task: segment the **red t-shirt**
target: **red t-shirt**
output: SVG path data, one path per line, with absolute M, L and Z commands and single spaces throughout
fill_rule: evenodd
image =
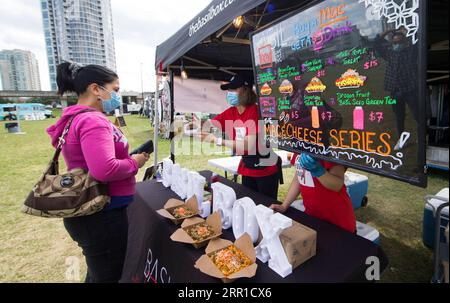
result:
M 255 104 L 246 108 L 242 114 L 239 113 L 236 107 L 231 107 L 215 117 L 212 121 L 217 127 L 221 127 L 221 130 L 226 133 L 229 139 L 233 140 L 243 140 L 250 135 L 258 135 L 258 122 L 259 118 L 257 105 Z M 263 177 L 272 175 L 278 172 L 277 165 L 269 166 L 258 170 L 246 168 L 242 160 L 241 161 L 238 168 L 238 173 L 243 176 L 256 177 Z
M 352 204 L 345 185 L 341 189 L 339 192 L 335 192 L 324 187 L 317 178 L 314 178 L 309 171 L 303 169 L 299 163 L 300 157 L 297 155 L 292 158 L 291 162 L 296 169 L 298 179 L 305 208 L 305 212 L 309 215 L 334 224 L 352 233 L 356 232 L 356 220 Z M 326 161 L 319 160 L 322 165 L 328 170 L 337 165 Z

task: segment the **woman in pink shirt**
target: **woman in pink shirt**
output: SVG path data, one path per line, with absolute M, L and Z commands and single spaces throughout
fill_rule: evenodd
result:
M 118 282 L 121 276 L 127 245 L 128 222 L 126 211 L 128 205 L 132 202 L 135 191 L 135 176 L 140 168 L 150 159 L 147 153 L 129 156 L 129 148 L 127 140 L 123 133 L 111 123 L 104 113 L 109 113 L 120 107 L 122 101 L 119 92 L 119 79 L 116 73 L 104 67 L 96 65 L 81 66 L 75 63 L 66 62 L 58 66 L 57 73 L 58 90 L 61 95 L 67 92 L 75 92 L 78 97 L 78 104 L 65 109 L 61 118 L 56 124 L 46 130 L 52 139 L 52 144 L 56 147 L 58 140 L 71 117 L 82 111 L 90 110 L 76 116 L 65 139 L 62 151 L 68 170 L 76 168 L 82 168 L 88 171 L 97 180 L 108 184 L 111 203 L 102 211 L 93 215 L 84 217 L 64 219 L 64 224 L 71 237 L 82 248 L 88 267 L 86 282 L 100 283 L 109 282 Z

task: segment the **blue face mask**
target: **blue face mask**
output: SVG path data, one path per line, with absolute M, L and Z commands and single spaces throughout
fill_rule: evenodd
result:
M 111 97 L 111 99 L 107 100 L 102 100 L 102 104 L 103 110 L 105 113 L 110 113 L 114 111 L 116 109 L 121 107 L 122 103 L 122 98 L 120 94 L 114 91 L 109 91 L 105 89 L 107 88 L 101 87 L 103 89 L 109 93 Z
M 234 107 L 235 106 L 239 105 L 239 97 L 237 92 L 228 92 L 227 95 L 227 101 L 229 105 Z

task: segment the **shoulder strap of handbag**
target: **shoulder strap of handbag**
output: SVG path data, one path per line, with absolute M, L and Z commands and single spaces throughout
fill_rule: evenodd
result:
M 54 154 L 53 158 L 52 163 L 55 168 L 58 164 L 58 160 L 62 150 L 62 147 L 65 143 L 65 138 L 68 133 L 71 126 L 75 118 L 76 117 L 81 114 L 89 112 L 94 112 L 95 110 L 90 109 L 86 109 L 80 111 L 76 113 L 71 117 L 64 130 L 62 134 L 59 138 L 59 142 L 56 148 L 55 154 Z

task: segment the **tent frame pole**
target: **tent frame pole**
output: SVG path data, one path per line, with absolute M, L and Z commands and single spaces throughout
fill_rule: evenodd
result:
M 174 143 L 175 136 L 174 119 L 175 115 L 174 96 L 174 73 L 172 69 L 169 69 L 170 89 L 170 101 L 171 111 L 170 132 L 170 157 L 174 164 L 175 162 L 175 141 Z
M 154 117 L 153 115 L 154 121 L 154 164 L 153 169 L 154 175 L 155 177 L 158 169 L 158 155 L 159 123 L 159 112 L 158 108 L 159 100 L 159 74 L 157 70 L 156 75 L 156 87 L 155 91 L 154 112 Z
M 215 68 L 214 66 L 210 64 L 200 60 L 192 58 L 193 57 L 183 56 L 183 58 L 193 62 L 197 63 L 201 65 L 203 65 L 207 67 L 211 67 Z M 229 71 L 223 68 L 219 68 L 219 70 L 225 73 L 227 73 L 233 76 L 237 74 L 236 73 Z
M 183 68 L 189 70 L 215 70 L 226 69 L 231 71 L 235 70 L 240 71 L 253 71 L 253 68 L 251 67 L 216 67 L 196 66 L 184 66 L 176 65 L 172 65 L 168 67 L 172 69 L 181 69 Z

